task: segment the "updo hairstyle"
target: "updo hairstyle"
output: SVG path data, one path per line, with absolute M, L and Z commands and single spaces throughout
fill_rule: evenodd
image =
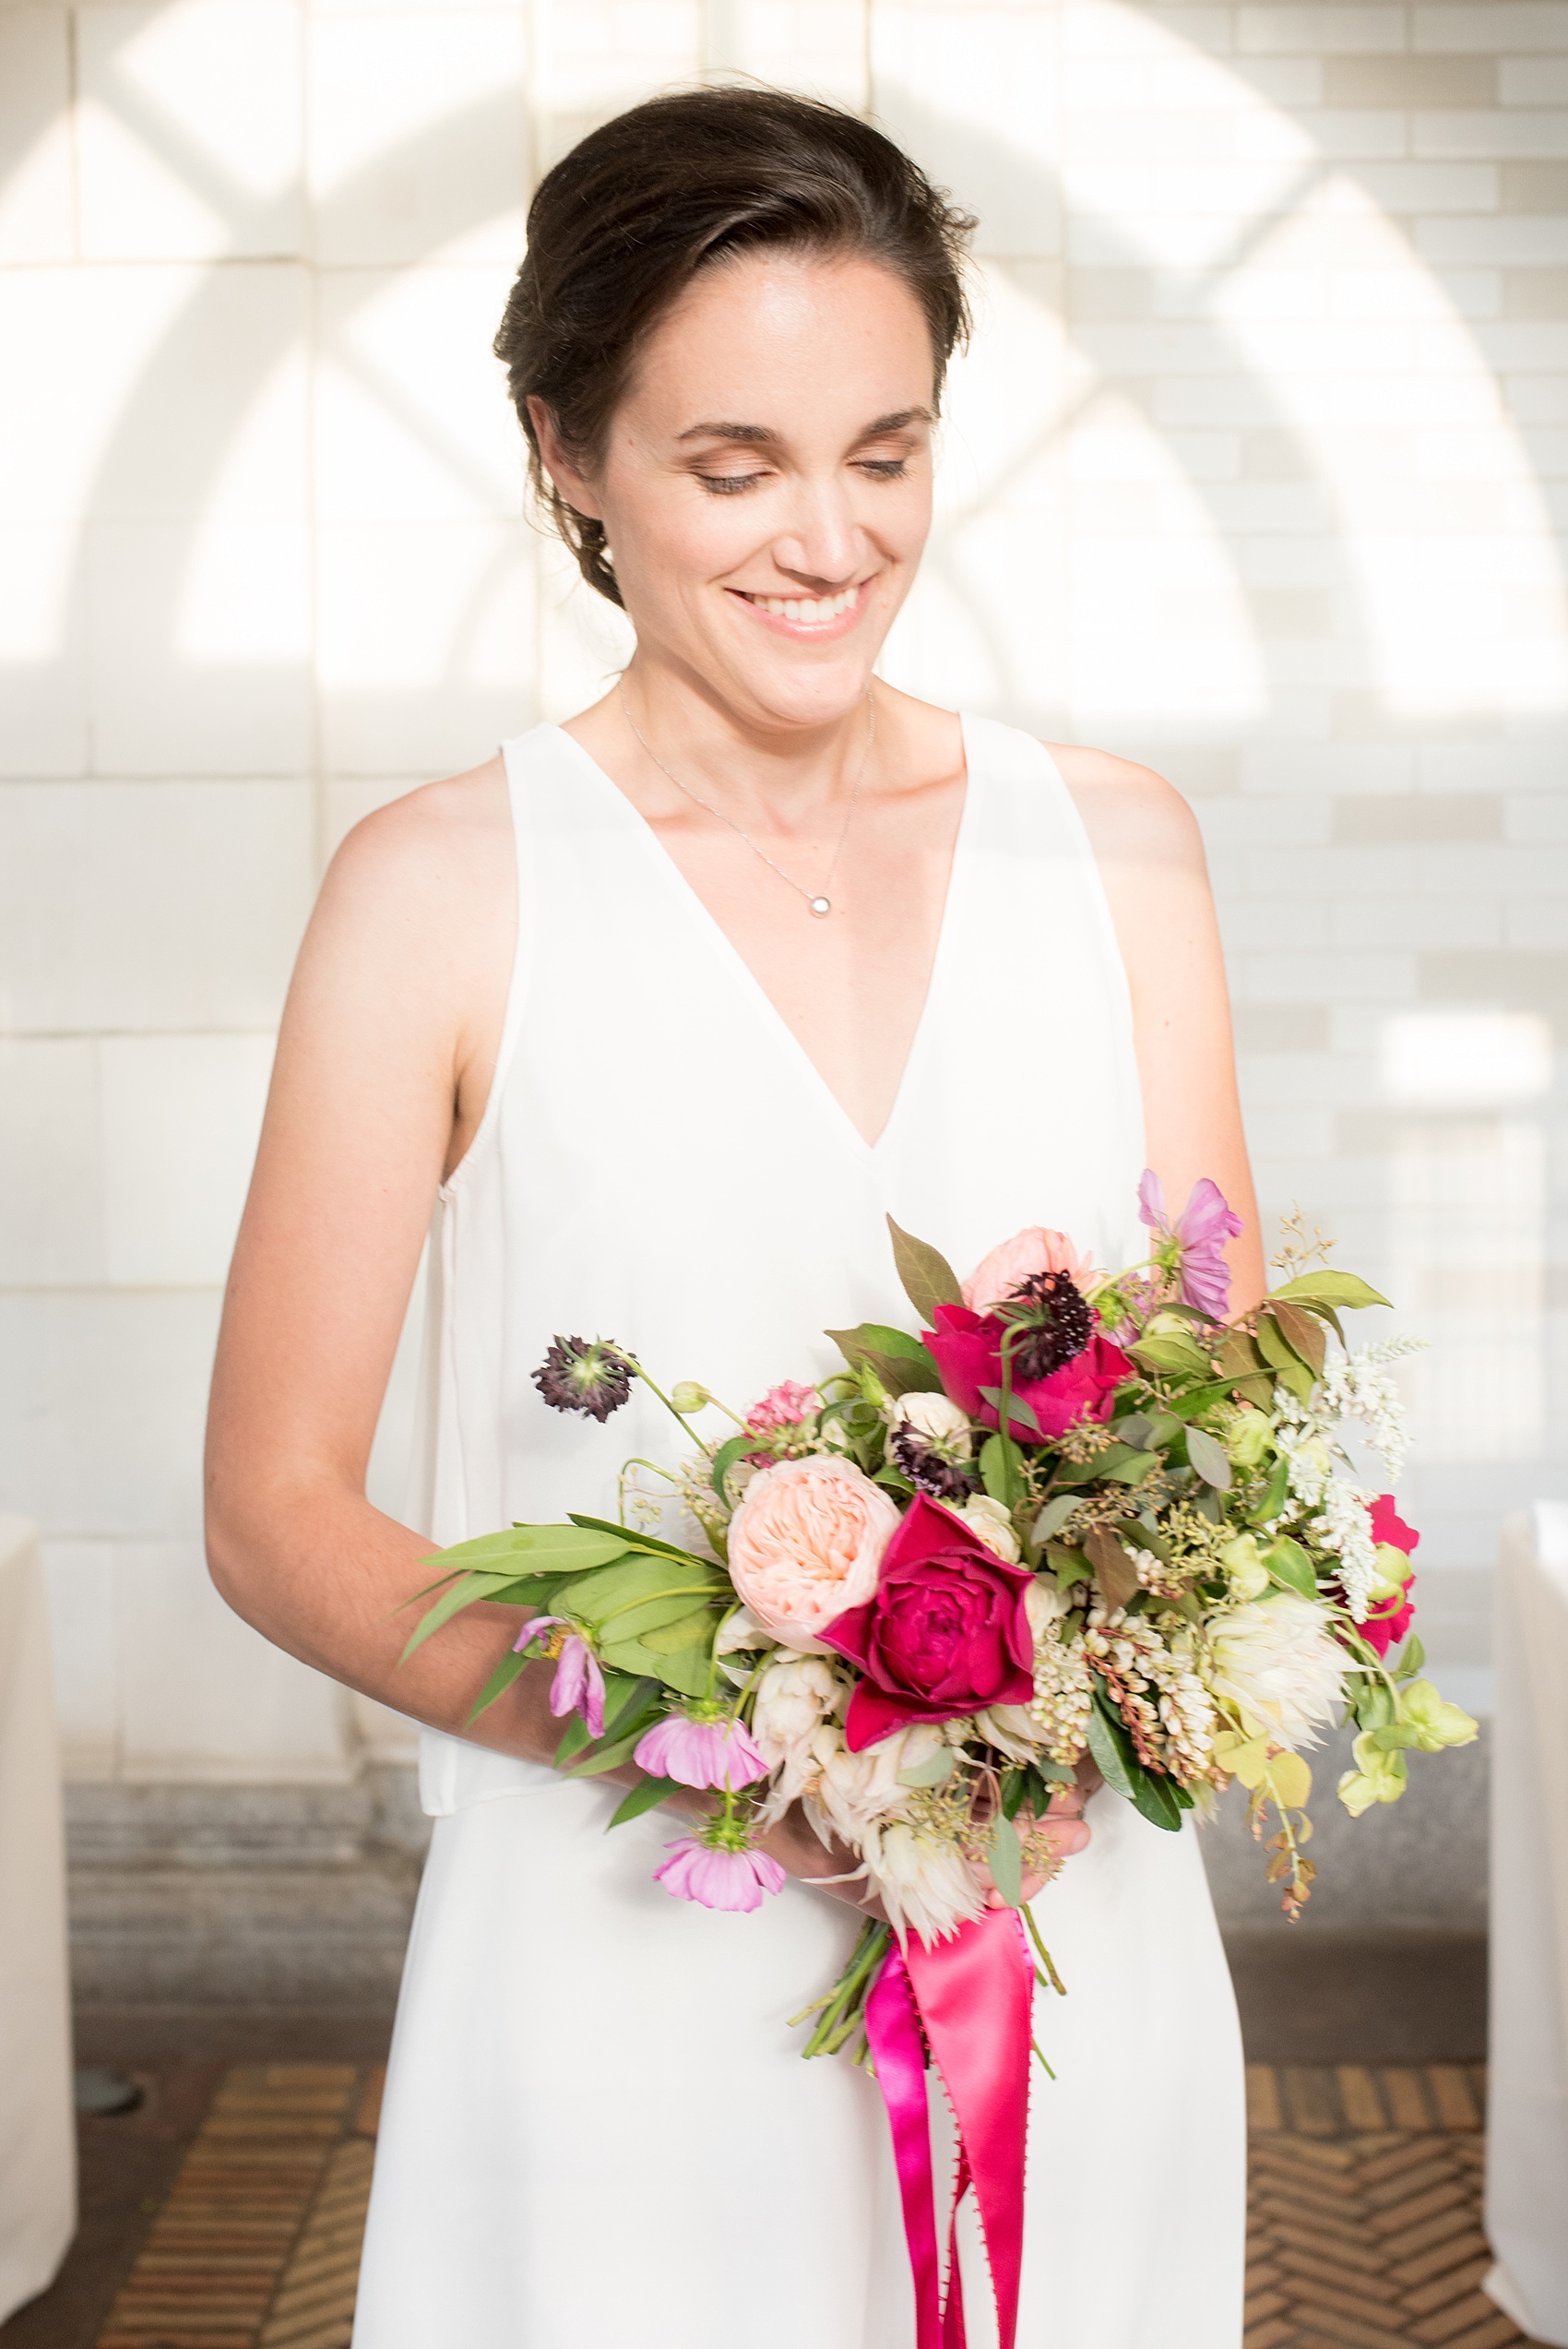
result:
M 622 604 L 600 522 L 576 513 L 546 474 L 527 401 L 543 399 L 574 461 L 591 474 L 643 341 L 699 271 L 738 254 L 766 248 L 865 256 L 894 270 L 918 300 L 930 329 L 938 397 L 950 354 L 968 338 L 969 316 L 962 273 L 964 250 L 974 225 L 882 131 L 834 106 L 764 88 L 721 85 L 657 97 L 621 114 L 583 138 L 540 182 L 528 214 L 527 250 L 495 344 L 529 446 L 529 481 L 539 507 L 572 551 L 586 580 L 615 604 Z

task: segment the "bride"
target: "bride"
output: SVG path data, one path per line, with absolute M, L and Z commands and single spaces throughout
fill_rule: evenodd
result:
M 884 1217 L 932 1240 L 962 1272 L 1022 1225 L 1054 1226 L 1111 1270 L 1142 1256 L 1134 1192 L 1146 1161 L 1175 1199 L 1207 1174 L 1247 1219 L 1230 1255 L 1238 1309 L 1263 1289 L 1219 951 L 1196 827 L 1177 793 L 1144 768 L 921 702 L 875 678 L 875 661 L 925 547 L 944 366 L 965 333 L 964 220 L 880 132 L 832 108 L 756 89 L 660 97 L 593 132 L 540 185 L 500 339 L 538 492 L 589 583 L 627 612 L 637 648 L 622 679 L 564 727 L 540 726 L 473 772 L 416 791 L 362 823 L 335 859 L 298 963 L 224 1318 L 209 1431 L 209 1550 L 232 1605 L 293 1654 L 422 1722 L 422 1796 L 435 1819 L 396 2027 L 354 2340 L 374 2349 L 913 2349 L 913 2304 L 877 2090 L 842 2060 L 802 2064 L 785 2019 L 836 1976 L 861 1922 L 860 1890 L 794 1813 L 767 1842 L 795 1880 L 756 1917 L 671 1902 L 649 1878 L 669 1814 L 602 1834 L 620 1790 L 555 1777 L 549 1665 L 536 1664 L 470 1729 L 467 1711 L 500 1652 L 503 1618 L 477 1607 L 397 1668 L 431 1546 L 582 1507 L 612 1514 L 620 1459 L 660 1441 L 636 1398 L 613 1432 L 548 1412 L 530 1378 L 557 1333 L 601 1334 L 739 1400 L 832 1366 L 821 1323 L 903 1318 Z M 1035 2019 L 1056 2077 L 1034 2084 L 1021 2342 L 1050 2349 L 1224 2349 L 1240 2342 L 1243 2142 L 1239 2034 L 1195 1833 L 1161 1834 L 1116 1797 L 1083 1785 L 1058 1797 L 1059 1877 L 1027 1888 L 1068 1990 Z M 421 1447 L 407 1526 L 367 1502 L 363 1471 L 426 1232 L 433 1285 Z M 970 2325 L 983 2341 L 990 2300 L 973 2240 Z

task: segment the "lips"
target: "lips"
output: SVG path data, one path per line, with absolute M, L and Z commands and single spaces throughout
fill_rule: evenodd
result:
M 748 604 L 765 622 L 794 631 L 837 634 L 853 626 L 862 606 L 870 581 L 869 577 L 829 597 L 780 596 L 739 590 L 728 590 Z

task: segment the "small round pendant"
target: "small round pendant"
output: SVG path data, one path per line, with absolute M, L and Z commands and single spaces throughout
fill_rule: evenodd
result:
M 814 916 L 826 917 L 831 912 L 831 902 L 826 896 L 816 896 L 809 900 L 809 908 Z

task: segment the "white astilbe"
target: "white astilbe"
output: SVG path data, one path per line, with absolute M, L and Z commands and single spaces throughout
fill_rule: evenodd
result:
M 1423 1341 L 1410 1337 L 1395 1337 L 1326 1363 L 1313 1401 L 1321 1425 L 1326 1433 L 1345 1418 L 1358 1419 L 1382 1456 L 1391 1484 L 1396 1483 L 1403 1468 L 1407 1443 L 1404 1405 L 1397 1386 L 1387 1365 L 1420 1349 Z
M 1338 1580 L 1348 1611 L 1358 1624 L 1365 1620 L 1382 1576 L 1372 1530 L 1371 1508 L 1374 1496 L 1343 1478 L 1331 1477 L 1324 1486 L 1319 1511 L 1310 1521 L 1309 1529 L 1324 1549 L 1338 1557 Z
M 984 1897 L 975 1874 L 956 1843 L 897 1818 L 867 1824 L 862 1848 L 869 1886 L 877 1893 L 897 1933 L 916 1932 L 928 1946 L 955 1933 L 966 1922 L 984 1912 Z
M 1332 1722 L 1340 1697 L 1347 1659 L 1333 1632 L 1333 1618 L 1324 1605 L 1285 1590 L 1265 1601 L 1250 1603 L 1219 1618 L 1209 1629 L 1208 1681 L 1213 1693 L 1238 1705 L 1253 1734 L 1265 1731 L 1276 1743 L 1293 1750 L 1316 1745 L 1320 1729 Z

